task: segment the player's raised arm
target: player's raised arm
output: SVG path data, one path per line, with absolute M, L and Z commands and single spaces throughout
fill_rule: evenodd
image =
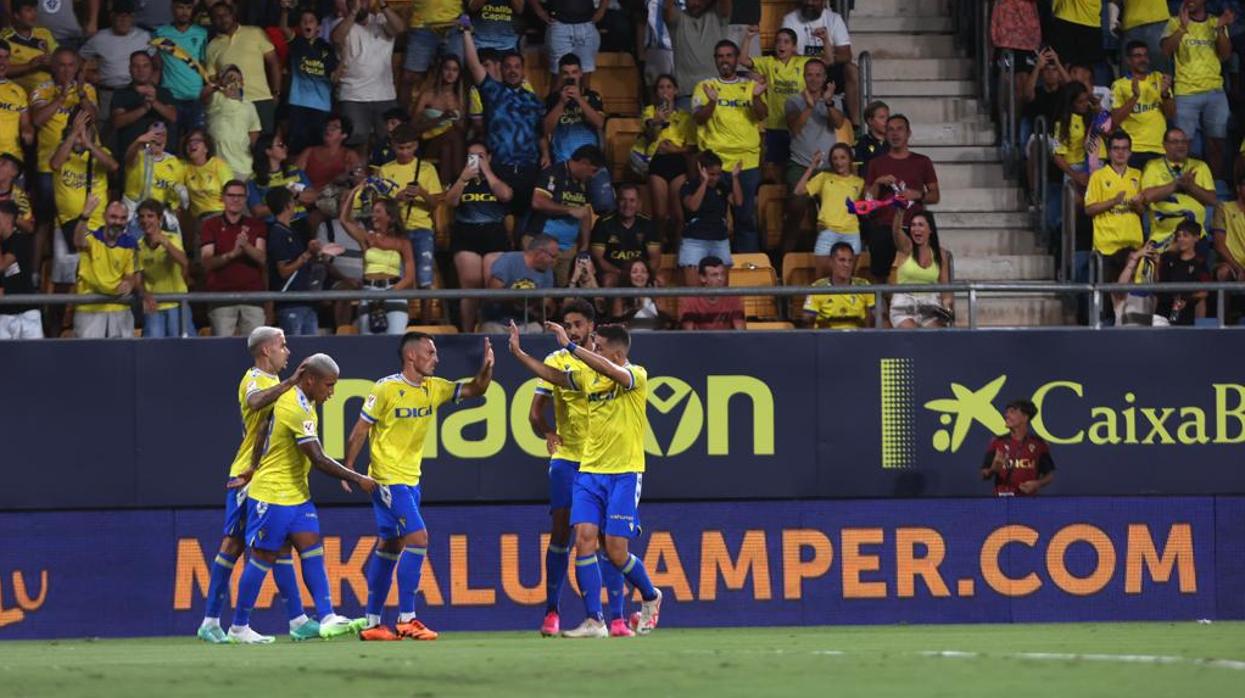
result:
M 469 382 L 462 384 L 460 391 L 460 398 L 478 397 L 484 395 L 491 381 L 494 363 L 494 355 L 490 339 L 486 337 L 484 341 L 484 350 L 481 368 L 475 377 Z
M 567 375 L 550 366 L 526 353 L 521 346 L 518 328 L 512 320 L 509 326 L 509 348 L 511 353 L 531 372 L 550 383 L 562 387 L 570 387 L 571 383 Z M 556 326 L 561 329 L 560 325 Z
M 325 454 L 318 439 L 311 438 L 298 444 L 298 448 L 310 461 L 315 468 L 335 478 L 356 484 L 365 492 L 370 494 L 377 487 L 377 483 L 370 477 L 346 468 L 336 461 Z
M 565 329 L 559 323 L 545 322 L 546 328 L 553 332 L 557 338 L 559 345 L 565 348 L 574 356 L 581 360 L 594 371 L 606 377 L 626 389 L 631 389 L 634 378 L 629 370 L 592 351 L 570 341 Z
M 261 410 L 274 403 L 279 397 L 297 384 L 305 371 L 305 359 L 289 377 L 277 384 L 265 389 L 253 391 L 247 395 L 246 399 L 248 408 L 252 410 Z

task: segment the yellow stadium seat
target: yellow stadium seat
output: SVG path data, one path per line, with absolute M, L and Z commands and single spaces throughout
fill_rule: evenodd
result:
M 591 83 L 592 89 L 600 94 L 607 114 L 636 115 L 640 114 L 640 75 L 633 56 L 628 53 L 603 53 L 598 54 L 596 62 L 596 71 L 592 74 Z
M 419 331 L 427 334 L 442 335 L 459 334 L 457 326 L 445 324 L 446 325 L 411 325 L 406 328 L 407 332 Z
M 337 335 L 358 335 L 359 333 L 357 326 L 350 324 L 344 324 L 336 326 L 335 333 Z
M 628 179 L 628 175 L 631 171 L 628 165 L 630 152 L 636 140 L 643 131 L 643 123 L 640 118 L 612 117 L 605 122 L 605 131 L 606 155 L 612 178 L 615 182 Z
M 783 16 L 796 9 L 800 4 L 798 0 L 762 0 L 760 25 L 762 48 L 767 51 L 773 48 L 776 33 L 781 28 Z
M 658 273 L 665 281 L 666 287 L 677 287 L 682 285 L 683 278 L 681 271 L 678 267 L 676 254 L 662 254 Z M 653 300 L 661 312 L 677 319 L 678 315 L 678 298 L 670 295 L 665 297 L 658 297 Z
M 776 277 L 775 270 L 768 264 L 764 267 L 757 265 L 749 268 L 740 263 L 739 257 L 747 257 L 752 255 L 738 255 L 729 275 L 729 287 L 772 287 L 776 285 Z M 778 307 L 773 296 L 744 296 L 743 300 L 744 310 L 746 318 L 775 319 L 779 317 Z
M 808 286 L 814 281 L 816 276 L 814 258 L 813 253 L 801 252 L 794 252 L 785 254 L 782 261 L 782 285 L 787 286 Z M 788 300 L 788 317 L 794 318 L 801 316 L 805 296 L 791 296 Z
M 213 336 L 213 332 L 211 326 L 205 326 L 198 329 L 198 335 L 202 337 L 208 337 Z
M 530 49 L 524 52 L 525 75 L 537 95 L 543 99 L 548 93 L 552 78 L 550 73 L 546 53 L 542 50 Z
M 734 265 L 732 269 L 732 274 L 739 270 L 746 270 L 757 269 L 775 271 L 768 255 L 764 253 L 734 253 L 732 256 Z M 772 282 L 764 285 L 775 285 Z
M 785 321 L 750 321 L 746 323 L 746 330 L 773 331 L 792 330 L 796 327 L 793 323 Z
M 775 248 L 780 245 L 783 232 L 783 217 L 786 191 L 784 185 L 774 184 L 764 184 L 759 187 L 756 204 L 759 228 L 767 248 Z

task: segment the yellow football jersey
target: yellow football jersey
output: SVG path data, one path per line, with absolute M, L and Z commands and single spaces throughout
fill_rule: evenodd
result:
M 370 476 L 383 485 L 418 485 L 422 474 L 422 461 L 425 439 L 430 428 L 435 428 L 437 407 L 451 400 L 456 402 L 460 399 L 461 385 L 438 377 L 426 377 L 417 385 L 410 382 L 400 373 L 385 377 L 376 383 L 364 403 L 360 417 L 370 424 Z
M 435 166 L 418 158 L 404 165 L 394 160 L 380 166 L 378 175 L 398 186 L 398 190 L 404 189 L 413 181 L 417 180 L 419 185 L 432 195 L 442 193 L 442 187 Z M 433 228 L 432 212 L 422 200 L 412 202 L 398 202 L 399 207 L 403 212 L 405 226 L 408 231 Z M 416 166 L 418 166 L 418 176 L 416 177 Z
M 453 23 L 463 11 L 463 4 L 458 0 L 414 0 L 411 5 L 408 23 L 409 28 L 443 28 Z
M 1150 224 L 1149 240 L 1160 243 L 1171 237 L 1186 215 L 1192 214 L 1193 220 L 1201 224 L 1205 218 L 1207 207 L 1185 192 L 1176 192 L 1167 199 L 1150 203 L 1148 209 Z M 1142 190 L 1167 185 L 1186 171 L 1193 173 L 1194 184 L 1213 192 L 1215 188 L 1213 176 L 1207 164 L 1194 158 L 1188 158 L 1181 167 L 1174 166 L 1164 156 L 1149 161 L 1143 171 L 1140 185 Z
M 143 274 L 143 285 L 148 292 L 155 294 L 178 293 L 186 293 L 188 289 L 181 267 L 174 261 L 163 245 L 151 246 L 144 237 L 138 241 L 138 268 Z M 173 247 L 184 252 L 182 237 L 179 233 L 164 232 Z M 157 310 L 167 310 L 179 307 L 179 302 L 159 302 Z
M 141 154 L 136 162 L 127 165 L 125 183 L 124 196 L 132 201 L 140 202 L 149 198 L 158 201 L 174 211 L 180 208 L 181 200 L 176 188 L 185 182 L 185 167 L 181 160 L 167 152 L 160 161 L 155 161 L 147 154 Z
M 222 195 L 224 184 L 233 178 L 233 171 L 227 163 L 217 156 L 212 156 L 203 166 L 197 166 L 189 162 L 185 162 L 185 184 L 188 190 L 190 202 L 190 213 L 195 216 L 224 211 Z
M 788 131 L 785 115 L 785 106 L 789 97 L 803 92 L 806 86 L 803 74 L 805 65 L 812 59 L 806 56 L 792 56 L 785 65 L 777 56 L 760 56 L 752 59 L 754 70 L 764 78 L 767 84 L 765 97 L 768 108 L 766 129 Z
M 1214 15 L 1208 14 L 1204 22 L 1190 21 L 1186 33 L 1182 35 L 1174 56 L 1175 70 L 1174 93 L 1178 96 L 1186 96 L 1223 89 L 1222 63 L 1218 57 L 1216 49 L 1218 18 Z M 1171 17 L 1163 30 L 1163 39 L 1169 37 L 1179 29 L 1180 22 L 1178 17 Z
M 238 386 L 237 395 L 243 429 L 243 438 L 229 471 L 229 477 L 235 477 L 248 469 L 251 465 L 253 449 L 260 425 L 269 419 L 273 410 L 272 404 L 260 410 L 251 410 L 247 404 L 247 398 L 253 393 L 270 388 L 278 384 L 281 380 L 276 376 L 265 372 L 257 368 L 252 367 L 245 372 Z
M 645 471 L 644 437 L 647 424 L 646 410 L 647 400 L 647 371 L 642 367 L 628 363 L 624 368 L 632 375 L 631 386 L 621 386 L 586 366 L 567 372 L 573 390 L 584 393 L 589 403 L 589 431 L 583 458 L 580 462 L 580 473 L 619 474 Z
M 119 284 L 136 271 L 136 244 L 133 238 L 123 235 L 110 244 L 100 228 L 86 234 L 86 247 L 81 250 L 77 273 L 77 293 L 81 295 L 101 294 L 116 295 Z M 109 312 L 130 310 L 128 302 L 116 303 L 84 304 L 77 306 L 80 312 Z
M 1143 242 L 1141 219 L 1126 202 L 1136 197 L 1140 190 L 1141 172 L 1133 168 L 1126 168 L 1124 174 L 1119 174 L 1108 165 L 1093 173 L 1090 177 L 1085 200 L 1086 206 L 1111 200 L 1122 190 L 1126 200 L 1093 218 L 1093 249 L 1104 255 L 1110 255 L 1122 249 L 1140 247 Z
M 863 192 L 864 184 L 863 179 L 854 175 L 841 175 L 828 171 L 822 171 L 810 178 L 806 185 L 809 196 L 816 198 L 819 202 L 818 225 L 820 230 L 830 230 L 840 233 L 860 233 L 859 220 L 857 216 L 849 212 L 846 205 L 848 199 L 855 200 L 860 198 Z
M 692 116 L 688 111 L 676 110 L 671 113 L 669 122 L 658 133 L 655 138 L 650 141 L 642 133 L 635 143 L 632 149 L 650 157 L 655 156 L 660 145 L 664 141 L 668 141 L 673 147 L 682 148 L 690 144 L 694 145 L 696 141 L 696 125 Z M 656 109 L 652 104 L 645 107 L 640 119 L 645 122 L 656 118 Z
M 1167 127 L 1167 121 L 1162 109 L 1162 74 L 1155 72 L 1148 74 L 1144 80 L 1138 80 L 1139 98 L 1126 119 L 1119 126 L 1132 138 L 1132 151 L 1146 153 L 1163 153 L 1163 137 Z M 1112 86 L 1112 94 L 1113 104 L 1118 106 L 1127 102 L 1133 96 L 1132 78 L 1123 77 L 1115 81 Z
M 18 83 L 8 80 L 0 80 L 0 153 L 11 154 L 20 160 L 24 159 L 19 139 L 21 115 L 29 110 L 29 99 L 26 90 Z
M 314 403 L 297 386 L 280 396 L 273 407 L 270 421 L 271 427 L 265 452 L 249 487 L 248 496 L 257 501 L 286 506 L 298 505 L 310 500 L 308 477 L 311 463 L 299 448 L 300 444 L 318 440 L 318 419 Z
M 71 153 L 60 169 L 53 176 L 53 193 L 57 211 L 58 222 L 64 225 L 78 218 L 84 209 L 87 195 L 88 173 L 87 163 L 89 151 L 78 153 Z M 108 201 L 108 172 L 98 159 L 90 157 L 92 164 L 90 182 L 90 190 L 103 202 Z M 102 202 L 93 212 L 88 222 L 88 230 L 96 230 L 104 226 L 104 214 L 106 207 Z
M 29 38 L 23 37 L 11 26 L 0 31 L 0 38 L 9 43 L 11 64 L 24 65 L 41 56 L 50 55 L 58 48 L 58 44 L 48 29 L 36 26 L 32 30 Z M 30 94 L 40 83 L 51 78 L 50 71 L 42 69 L 27 74 L 14 80 Z
M 585 393 L 553 385 L 540 379 L 535 392 L 553 397 L 557 433 L 563 442 L 551 457 L 578 463 L 582 461 L 587 436 L 589 401 Z M 587 366 L 579 359 L 563 348 L 550 354 L 544 359 L 545 364 L 563 372 L 574 372 L 587 370 Z
M 705 88 L 711 85 L 717 92 L 717 106 L 709 120 L 697 128 L 698 139 L 701 150 L 712 150 L 722 158 L 724 171 L 731 171 L 736 162 L 740 162 L 744 170 L 759 167 L 760 139 L 759 121 L 755 119 L 752 110 L 753 91 L 755 84 L 752 80 L 738 79 L 723 82 L 719 77 L 698 82 L 693 93 L 693 112 L 708 103 Z
M 814 326 L 819 329 L 845 329 L 866 327 L 869 310 L 875 305 L 875 295 L 867 294 L 838 294 L 812 295 L 807 298 L 803 307 L 804 313 L 814 315 Z M 869 281 L 854 276 L 851 280 L 851 286 L 869 286 Z M 829 278 L 823 278 L 813 282 L 813 286 L 830 286 Z
M 58 109 L 44 124 L 37 129 L 37 166 L 40 173 L 51 172 L 49 161 L 53 153 L 64 139 L 65 131 L 69 124 L 69 115 L 81 101 L 76 87 L 70 86 L 66 96 Z M 30 92 L 30 103 L 32 108 L 38 108 L 54 101 L 59 87 L 53 81 L 46 81 Z M 98 104 L 95 87 L 87 83 L 82 89 L 87 101 Z

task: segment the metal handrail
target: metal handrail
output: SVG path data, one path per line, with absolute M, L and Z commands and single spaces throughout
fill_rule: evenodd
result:
M 857 62 L 860 84 L 859 96 L 860 102 L 857 113 L 858 117 L 863 121 L 866 108 L 873 100 L 873 88 L 872 57 L 870 51 L 862 51 L 857 57 Z
M 1074 263 L 1077 214 L 1078 210 L 1076 205 L 1077 189 L 1075 185 L 1070 179 L 1063 184 L 1062 196 L 1061 264 L 1062 268 L 1061 281 L 1070 282 L 1074 280 L 1075 262 Z
M 1015 85 L 1016 65 L 1015 51 L 1006 48 L 1003 52 L 1003 70 L 1001 71 L 999 89 L 1005 91 L 999 95 L 1001 104 L 1005 105 L 1002 115 L 1003 152 L 1005 172 L 1010 176 L 1015 176 L 1019 163 L 1023 161 L 1019 153 L 1017 126 L 1017 105 Z
M 976 54 L 975 58 L 979 67 L 978 86 L 978 93 L 981 98 L 979 104 L 979 112 L 990 113 L 993 97 L 991 93 L 990 74 L 991 59 L 989 30 L 991 6 L 991 2 L 981 2 L 981 11 L 976 18 L 977 22 L 974 26 L 975 39 L 974 43 Z
M 1048 126 L 1045 115 L 1039 115 L 1034 119 L 1033 132 L 1036 138 L 1037 151 L 1035 155 L 1038 170 L 1035 195 L 1037 208 L 1036 219 L 1033 227 L 1038 233 L 1044 249 L 1049 251 L 1050 247 L 1049 232 L 1046 225 L 1046 209 L 1049 203 L 1048 198 L 1048 186 L 1050 152 L 1049 141 L 1046 135 Z M 1061 280 L 1070 281 L 1071 279 L 1061 277 Z M 1026 144 L 1019 144 L 1019 147 L 1024 148 Z

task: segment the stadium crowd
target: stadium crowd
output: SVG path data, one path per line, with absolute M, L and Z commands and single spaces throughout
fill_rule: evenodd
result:
M 950 257 L 925 206 L 941 199 L 933 161 L 909 148 L 911 122 L 881 102 L 863 105 L 847 22 L 824 0 L 794 1 L 762 48 L 761 0 L 314 0 L 2 0 L 4 28 L 0 33 L 0 266 L 6 296 L 43 291 L 116 296 L 116 302 L 94 305 L 0 306 L 0 338 L 133 336 L 244 335 L 268 321 L 295 335 L 324 331 L 401 334 L 411 322 L 495 332 L 515 319 L 535 331 L 553 304 L 377 299 L 354 303 L 224 303 L 192 309 L 154 299 L 158 293 L 363 289 L 625 287 L 773 284 L 793 253 L 804 253 L 808 280 L 822 285 L 933 284 L 951 281 Z M 1220 65 L 1237 51 L 1227 38 L 1236 16 L 1206 14 L 1203 2 L 1123 2 L 1124 68 L 1107 58 L 1109 7 L 1098 0 L 998 0 L 993 21 L 995 45 L 1016 50 L 1026 122 L 1046 115 L 1056 172 L 1084 189 L 1086 229 L 1110 279 L 1122 273 L 1147 228 L 1156 244 L 1170 238 L 1189 202 L 1215 207 L 1215 182 L 1231 169 L 1224 156 L 1229 112 Z M 738 329 L 747 318 L 788 319 L 809 327 L 842 328 L 873 325 L 873 293 L 814 296 L 788 310 L 765 298 L 634 298 L 596 303 L 599 314 L 639 328 Z M 1216 207 L 1213 250 L 1198 242 L 1188 265 L 1162 262 L 1162 244 L 1135 259 L 1136 278 L 1209 278 L 1211 254 L 1217 279 L 1239 279 L 1245 257 L 1245 187 L 1236 187 L 1235 199 Z M 916 290 L 889 298 L 885 322 L 893 327 L 936 327 L 954 323 L 953 297 Z M 1133 141 L 1123 166 L 1107 156 L 1103 112 Z M 1179 323 L 1204 310 L 1201 298 L 1180 300 Z M 766 191 L 777 189 L 778 213 L 761 226 Z

